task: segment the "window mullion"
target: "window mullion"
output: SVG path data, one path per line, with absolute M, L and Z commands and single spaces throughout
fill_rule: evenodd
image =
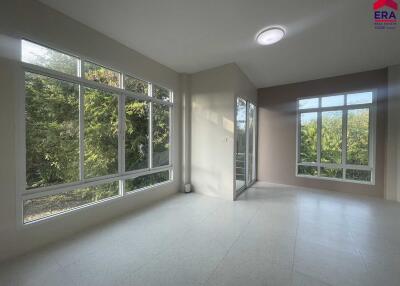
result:
M 151 100 L 149 103 L 149 151 L 148 149 L 149 153 L 148 159 L 149 157 L 149 163 L 148 165 L 151 170 L 153 166 L 153 103 Z M 152 93 L 153 87 L 152 89 L 152 84 L 149 84 L 148 91 L 150 96 L 153 96 L 153 91 Z
M 320 176 L 320 171 L 321 157 L 321 153 L 322 131 L 322 113 L 320 110 L 317 115 L 317 160 L 318 172 L 318 176 Z
M 343 179 L 347 178 L 346 177 L 346 173 L 347 157 L 347 130 L 348 114 L 348 110 L 343 110 L 342 129 L 342 164 L 344 168 L 343 169 Z
M 368 165 L 371 169 L 371 180 L 375 185 L 376 171 L 376 166 L 375 168 L 376 160 L 376 119 L 377 121 L 376 115 L 377 109 L 376 111 L 377 106 L 376 101 L 377 100 L 375 94 L 374 95 L 374 105 L 369 107 L 369 143 L 368 150 L 369 154 L 368 158 L 369 160 Z
M 81 85 L 79 85 L 79 177 L 80 181 L 84 181 L 84 87 Z
M 300 162 L 301 142 L 301 113 L 298 108 L 298 104 L 297 102 L 297 107 L 298 113 L 297 111 L 296 134 L 296 174 L 298 174 L 298 165 Z
M 168 129 L 169 135 L 169 162 L 168 162 L 170 166 L 172 163 L 172 143 L 173 125 L 173 121 L 174 123 L 173 116 L 173 108 L 171 105 L 169 108 L 169 131 Z
M 245 161 L 246 159 L 245 166 L 245 183 L 247 187 L 249 182 L 248 177 L 248 172 L 249 164 L 248 166 L 249 158 L 249 124 L 248 120 L 249 116 L 249 103 L 250 102 L 246 101 L 246 111 L 245 122 L 246 120 L 245 126 L 246 142 Z
M 126 130 L 125 111 L 125 95 L 121 93 L 118 96 L 118 169 L 119 175 L 125 173 L 125 134 Z M 119 180 L 119 194 L 124 195 L 125 193 L 124 180 Z M 124 87 L 124 79 L 122 74 L 120 78 L 120 85 L 123 90 Z

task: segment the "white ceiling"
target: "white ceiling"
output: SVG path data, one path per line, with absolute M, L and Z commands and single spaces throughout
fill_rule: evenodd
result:
M 191 73 L 233 62 L 237 63 L 257 87 L 263 87 L 302 81 L 380 68 L 400 63 L 400 26 L 395 30 L 375 30 L 373 24 L 373 0 L 200 0 L 39 0 L 42 2 L 97 30 L 133 49 L 179 72 Z M 264 27 L 275 24 L 284 25 L 287 29 L 287 37 L 275 46 L 258 46 L 255 42 L 255 34 Z

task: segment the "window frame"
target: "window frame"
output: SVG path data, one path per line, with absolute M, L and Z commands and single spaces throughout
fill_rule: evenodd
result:
M 296 177 L 322 180 L 343 182 L 368 185 L 375 185 L 376 179 L 376 130 L 378 89 L 363 89 L 361 90 L 355 90 L 339 93 L 329 94 L 298 98 L 296 102 L 296 156 L 295 173 Z M 365 109 L 369 108 L 369 136 L 368 165 L 359 165 L 347 164 L 347 144 L 348 110 L 354 110 Z M 322 113 L 326 111 L 342 111 L 342 164 L 330 163 L 321 163 L 321 149 Z M 300 162 L 301 128 L 301 113 L 317 112 L 317 162 Z M 362 104 L 347 105 L 347 96 L 352 93 L 372 92 L 372 103 Z M 371 181 L 362 181 L 346 179 L 346 169 L 354 170 L 371 171 Z M 322 107 L 322 98 L 339 95 L 344 95 L 344 102 L 342 106 Z M 334 178 L 321 176 L 321 168 L 343 169 L 343 178 Z M 318 108 L 300 109 L 300 101 L 303 99 L 310 99 L 313 98 L 318 98 Z M 299 174 L 298 170 L 300 166 L 308 166 L 317 168 L 317 175 L 311 175 Z
M 16 178 L 17 190 L 17 227 L 24 227 L 54 219 L 72 212 L 102 203 L 119 199 L 166 184 L 172 183 L 174 166 L 172 162 L 174 157 L 173 139 L 174 133 L 174 113 L 173 90 L 157 83 L 149 81 L 107 65 L 102 64 L 90 58 L 49 46 L 45 43 L 41 43 L 25 37 L 20 38 L 20 55 L 22 55 L 22 41 L 27 41 L 52 50 L 74 57 L 78 59 L 78 71 L 76 76 L 54 70 L 22 61 L 20 56 L 20 66 L 16 89 L 18 94 L 16 110 L 16 125 L 19 130 L 16 135 L 17 165 L 17 174 Z M 83 107 L 84 99 L 84 88 L 91 88 L 114 94 L 118 97 L 118 172 L 114 174 L 85 179 L 83 167 L 84 163 L 84 109 L 79 107 L 79 180 L 76 182 L 53 185 L 31 189 L 26 187 L 26 121 L 25 117 L 26 103 L 25 76 L 27 72 L 79 85 L 79 104 Z M 169 164 L 161 167 L 153 167 L 151 163 L 145 168 L 139 170 L 125 171 L 125 100 L 127 97 L 149 103 L 149 163 L 152 162 L 152 126 L 153 117 L 151 111 L 153 103 L 169 107 Z M 109 183 L 119 181 L 119 194 L 115 196 L 67 210 L 58 214 L 49 216 L 29 222 L 24 222 L 24 201 L 45 196 L 63 193 L 77 189 Z M 116 87 L 86 79 L 84 75 L 84 62 L 89 62 L 120 73 L 120 85 Z M 160 172 L 169 170 L 169 180 L 138 189 L 133 192 L 125 192 L 125 180 Z M 124 82 L 125 74 L 148 83 L 149 95 L 140 94 L 125 89 Z M 151 92 L 153 84 L 166 89 L 170 92 L 170 101 L 161 100 L 153 97 Z

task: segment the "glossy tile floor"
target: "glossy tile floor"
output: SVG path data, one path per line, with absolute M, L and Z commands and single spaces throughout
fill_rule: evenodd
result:
M 325 285 L 376 285 L 383 286 L 400 285 L 400 204 L 364 197 L 258 183 L 236 202 L 232 202 L 191 194 L 180 194 L 147 209 L 121 218 L 97 228 L 12 261 L 0 265 L 0 285 L 59 286 L 96 285 L 133 285 L 137 286 L 158 285 L 168 286 L 217 285 L 241 286 L 264 285 L 302 285 L 306 286 Z

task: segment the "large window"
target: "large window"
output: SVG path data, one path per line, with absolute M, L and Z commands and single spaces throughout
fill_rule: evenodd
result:
M 172 92 L 167 89 L 78 57 L 22 40 L 22 60 L 25 71 L 25 183 L 20 198 L 24 223 L 29 223 L 131 193 L 171 180 L 172 176 L 171 151 L 171 114 L 173 107 Z
M 303 99 L 298 100 L 298 117 L 297 160 L 296 171 L 298 176 L 317 177 L 326 179 L 347 181 L 373 184 L 375 175 L 374 163 L 375 141 L 375 98 L 373 90 L 362 92 Z

